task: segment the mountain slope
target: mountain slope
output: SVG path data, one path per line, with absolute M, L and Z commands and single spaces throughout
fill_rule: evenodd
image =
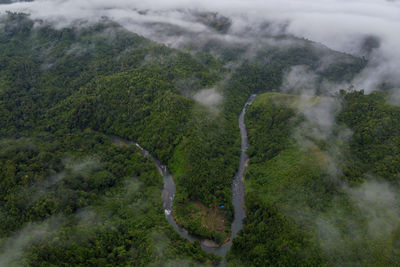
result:
M 246 197 L 247 217 L 245 226 L 239 237 L 235 239 L 229 258 L 232 265 L 260 266 L 273 265 L 298 266 L 299 261 L 306 266 L 336 265 L 394 266 L 399 262 L 398 247 L 399 247 L 398 184 L 398 151 L 391 148 L 396 142 L 397 116 L 398 108 L 385 103 L 381 93 L 365 95 L 361 92 L 342 93 L 336 97 L 342 102 L 343 108 L 334 118 L 338 124 L 334 125 L 330 134 L 325 137 L 318 127 L 326 127 L 325 121 L 313 121 L 317 115 L 318 107 L 332 103 L 331 99 L 322 97 L 309 97 L 280 94 L 266 94 L 260 95 L 248 112 L 247 116 L 250 145 L 249 151 L 250 163 L 246 173 Z M 350 129 L 354 134 L 347 136 Z
M 110 135 L 116 135 L 138 142 L 168 166 L 174 176 L 177 188 L 173 213 L 178 223 L 193 234 L 222 243 L 229 235 L 231 221 L 234 216 L 231 201 L 231 185 L 240 155 L 240 140 L 237 117 L 249 94 L 279 90 L 288 72 L 299 66 L 317 74 L 319 78 L 317 85 L 319 94 L 330 94 L 323 81 L 348 81 L 366 65 L 364 60 L 336 52 L 311 42 L 287 36 L 269 36 L 271 40 L 286 42 L 290 40 L 290 48 L 263 42 L 255 51 L 255 56 L 247 56 L 253 46 L 217 42 L 212 37 L 203 44 L 186 46 L 181 49 L 173 49 L 130 32 L 107 19 L 95 25 L 77 24 L 56 30 L 43 21 L 32 21 L 28 15 L 11 13 L 1 17 L 0 38 L 0 133 L 4 150 L 0 163 L 2 170 L 1 198 L 6 204 L 2 211 L 2 250 L 25 230 L 37 227 L 50 230 L 38 239 L 33 238 L 24 246 L 22 258 L 32 264 L 113 264 L 154 265 L 175 260 L 192 261 L 199 263 L 217 263 L 219 258 L 201 251 L 198 243 L 191 244 L 179 238 L 166 223 L 160 203 L 161 179 L 148 161 L 131 148 L 117 148 L 109 142 Z M 280 217 L 285 232 L 295 241 L 294 247 L 305 245 L 312 251 L 317 251 L 306 230 L 297 228 L 297 223 Z M 288 141 L 287 130 L 274 132 L 272 149 L 261 145 L 251 153 L 262 159 L 284 149 Z M 199 15 L 205 24 L 217 28 L 220 35 L 227 34 L 228 20 L 219 28 L 218 16 Z M 139 187 L 134 182 L 132 196 L 124 195 L 124 188 L 133 176 L 138 178 Z M 101 166 L 80 170 L 79 164 L 93 161 Z M 28 193 L 43 187 L 45 193 L 31 200 Z M 249 220 L 259 217 L 256 209 L 250 209 Z M 87 208 L 95 217 L 80 218 Z M 269 137 L 260 133 L 258 137 L 266 143 L 270 142 Z M 293 113 L 277 118 L 284 123 Z M 332 59 L 326 68 L 321 68 L 327 57 Z M 290 262 L 298 259 L 298 254 L 289 254 Z M 322 259 L 318 256 L 308 259 L 310 263 Z M 266 254 L 260 254 L 260 263 L 265 259 Z M 73 255 L 71 262 L 63 254 Z M 56 247 L 65 241 L 65 247 Z M 57 227 L 52 226 L 55 217 Z M 175 31 L 183 35 L 188 33 Z

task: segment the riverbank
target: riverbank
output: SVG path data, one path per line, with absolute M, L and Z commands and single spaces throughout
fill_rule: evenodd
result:
M 175 220 L 173 207 L 173 203 L 176 191 L 176 187 L 173 177 L 165 165 L 138 144 L 138 143 L 113 136 L 112 137 L 114 144 L 121 146 L 126 145 L 135 145 L 141 149 L 144 155 L 153 159 L 156 166 L 163 178 L 164 186 L 163 185 L 162 195 L 164 211 L 166 219 L 178 234 L 191 242 L 199 241 L 203 250 L 207 252 L 215 254 L 224 257 L 232 245 L 232 241 L 243 227 L 243 221 L 245 217 L 244 198 L 244 173 L 245 169 L 248 164 L 248 157 L 246 153 L 248 146 L 247 130 L 244 120 L 247 106 L 251 105 L 257 96 L 253 95 L 248 98 L 239 117 L 238 121 L 241 137 L 241 152 L 238 169 L 232 184 L 232 203 L 235 212 L 233 221 L 231 225 L 231 231 L 225 229 L 229 234 L 219 242 L 210 239 L 206 239 L 190 234 L 186 229 L 179 226 Z M 207 214 L 207 207 L 198 202 L 193 204 L 193 209 L 197 209 L 197 212 Z M 221 215 L 215 213 L 214 218 Z M 217 225 L 221 231 L 221 224 Z M 218 220 L 224 220 L 221 216 Z

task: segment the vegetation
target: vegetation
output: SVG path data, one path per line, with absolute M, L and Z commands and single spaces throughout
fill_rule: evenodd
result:
M 248 152 L 250 157 L 250 164 L 246 171 L 246 197 L 247 217 L 245 226 L 238 238 L 234 240 L 233 247 L 228 257 L 232 266 L 258 266 L 273 265 L 296 266 L 300 264 L 306 266 L 334 265 L 395 266 L 399 261 L 398 247 L 399 230 L 398 217 L 391 217 L 386 214 L 396 211 L 395 200 L 382 201 L 379 205 L 370 199 L 367 194 L 384 194 L 391 197 L 399 193 L 394 177 L 398 176 L 396 159 L 399 153 L 390 147 L 397 135 L 395 130 L 400 124 L 390 117 L 400 109 L 385 103 L 382 93 L 374 93 L 366 96 L 361 92 L 341 92 L 336 98 L 343 102 L 343 109 L 336 118 L 337 123 L 328 139 L 318 136 L 313 136 L 305 123 L 308 119 L 304 114 L 305 104 L 299 105 L 300 97 L 281 94 L 265 94 L 260 96 L 249 110 L 246 117 L 251 147 Z M 354 131 L 349 144 L 337 137 L 347 127 Z M 305 102 L 312 107 L 325 99 L 318 97 Z M 392 224 L 388 231 L 373 228 L 387 223 Z M 380 153 L 393 160 L 390 166 L 386 163 L 385 157 L 379 158 Z M 375 220 L 371 217 L 376 211 L 380 214 Z M 376 176 L 379 182 L 370 179 L 369 176 Z M 391 120 L 388 124 L 382 125 L 384 119 Z M 379 123 L 375 127 L 371 128 L 371 123 Z M 366 137 L 370 142 L 362 142 Z M 341 151 L 338 155 L 331 151 Z
M 400 142 L 399 138 L 400 128 L 400 109 L 386 102 L 387 96 L 384 92 L 374 92 L 366 96 L 363 91 L 356 91 L 349 93 L 342 92 L 339 94 L 343 104 L 343 109 L 338 118 L 338 122 L 343 124 L 350 128 L 353 133 L 349 148 L 352 157 L 347 159 L 347 165 L 343 171 L 346 178 L 349 183 L 357 183 L 362 182 L 359 178 L 366 174 L 370 173 L 378 179 L 384 180 L 394 185 L 399 185 L 398 177 L 400 170 L 400 155 L 398 150 Z
M 1 192 L 2 196 L 1 217 L 1 236 L 14 231 L 14 236 L 4 239 L 3 251 L 12 250 L 25 249 L 22 259 L 2 254 L 2 261 L 6 256 L 9 260 L 1 263 L 6 265 L 15 264 L 26 264 L 31 266 L 65 265 L 84 266 L 95 266 L 107 264 L 118 266 L 138 266 L 157 265 L 180 260 L 191 262 L 216 263 L 219 259 L 203 252 L 198 243 L 192 244 L 181 238 L 164 219 L 161 197 L 162 180 L 152 160 L 143 156 L 141 151 L 135 147 L 119 147 L 112 144 L 109 137 L 90 130 L 63 135 L 63 139 L 47 134 L 12 140 L 3 140 L 1 144 Z M 22 244 L 16 242 L 21 235 L 27 235 Z
M 337 53 L 304 40 L 283 37 L 299 43 L 299 47 L 287 50 L 268 46 L 256 52 L 257 57 L 241 60 L 249 47 L 230 46 L 210 40 L 209 46 L 199 47 L 193 46 L 183 50 L 172 49 L 127 31 L 107 19 L 96 25 L 69 27 L 57 30 L 44 22 L 31 20 L 28 15 L 10 13 L 0 18 L 0 181 L 0 241 L 2 256 L 10 249 L 21 253 L 7 259 L 6 265 L 12 263 L 36 266 L 62 265 L 87 266 L 110 265 L 138 266 L 168 264 L 218 264 L 219 258 L 202 251 L 198 242 L 192 243 L 181 239 L 166 222 L 161 205 L 162 180 L 150 159 L 142 156 L 136 148 L 113 146 L 110 136 L 115 135 L 136 141 L 167 165 L 174 176 L 177 188 L 173 213 L 178 223 L 195 235 L 222 243 L 229 237 L 233 211 L 231 200 L 231 185 L 240 155 L 240 138 L 236 119 L 249 94 L 276 90 L 281 86 L 283 74 L 295 65 L 304 65 L 329 81 L 348 80 L 366 64 L 363 60 Z M 340 194 L 324 169 L 315 165 L 315 160 L 324 161 L 328 142 L 320 142 L 312 152 L 300 149 L 291 135 L 291 130 L 305 120 L 289 105 L 296 97 L 270 94 L 258 99 L 248 114 L 251 164 L 247 173 L 247 196 L 248 220 L 241 237 L 234 241 L 233 254 L 229 257 L 232 263 L 287 265 L 300 261 L 310 265 L 325 262 L 327 258 L 305 217 L 300 221 L 287 215 L 299 206 L 316 205 L 320 213 Z M 386 152 L 395 155 L 395 149 L 388 146 L 392 140 L 387 125 L 371 119 L 375 114 L 365 117 L 365 124 L 354 120 L 352 112 L 361 106 L 369 111 L 369 105 L 377 105 L 383 110 L 378 113 L 392 114 L 393 110 L 383 104 L 383 98 L 376 94 L 374 100 L 349 101 L 358 97 L 342 93 L 340 98 L 347 105 L 338 118 L 338 122 L 359 132 L 360 140 L 355 139 L 345 152 L 355 156 L 357 168 L 345 160 L 341 163 L 351 181 L 358 181 L 360 171 L 367 170 L 383 177 L 395 157 L 374 161 L 362 154 L 364 148 L 372 155 L 378 146 L 385 146 Z M 195 101 L 196 94 L 209 87 L 222 96 L 222 101 L 211 106 Z M 210 16 L 214 21 L 209 26 L 222 33 L 230 26 L 229 21 L 214 14 L 199 14 L 204 19 Z M 379 137 L 382 133 L 386 136 L 377 143 L 375 139 L 366 140 L 362 133 L 371 125 L 383 127 L 383 132 L 373 132 Z M 331 55 L 341 60 L 321 72 L 319 67 L 322 55 Z M 393 171 L 388 180 L 395 182 L 397 171 Z M 292 194 L 293 190 L 304 190 L 302 195 Z M 266 229 L 273 239 L 264 239 Z M 296 183 L 289 179 L 292 175 L 298 178 Z M 280 194 L 294 196 L 285 200 Z M 226 68 L 232 62 L 237 68 Z M 283 184 L 281 174 L 288 179 Z M 358 147 L 361 139 L 365 147 Z M 18 242 L 26 235 L 22 245 Z M 346 215 L 354 211 L 350 207 Z M 324 201 L 316 201 L 320 196 Z M 264 186 L 268 179 L 269 187 Z
M 167 163 L 191 119 L 191 110 L 195 105 L 194 101 L 181 95 L 181 89 L 174 85 L 189 75 L 196 80 L 191 89 L 195 91 L 214 83 L 219 74 L 213 71 L 219 67 L 217 62 L 200 54 L 196 57 L 157 45 L 134 34 L 127 33 L 118 26 L 106 21 L 102 24 L 88 28 L 55 30 L 44 25 L 34 28 L 31 20 L 24 15 L 10 14 L 2 21 L 5 25 L 1 34 L 0 102 L 2 147 L 1 168 L 1 198 L 5 205 L 1 207 L 1 227 L 2 249 L 5 254 L 10 242 L 33 226 L 51 228 L 43 237 L 24 244 L 22 259 L 29 265 L 100 265 L 104 263 L 139 266 L 177 261 L 190 262 L 194 264 L 218 262 L 218 257 L 204 253 L 198 243 L 192 244 L 180 238 L 167 223 L 164 217 L 161 202 L 162 181 L 156 171 L 153 163 L 137 155 L 137 151 L 132 148 L 115 148 L 103 133 L 116 134 L 139 141 L 161 159 Z M 94 215 L 93 220 L 84 221 L 79 217 L 87 212 Z M 61 218 L 55 229 L 46 226 L 53 223 L 54 218 Z M 203 73 L 205 59 L 210 70 Z M 128 185 L 134 189 L 131 193 L 125 194 Z M 199 107 L 199 113 L 206 114 L 205 108 Z M 165 66 L 158 61 L 165 56 Z M 160 248 L 158 242 L 166 245 Z

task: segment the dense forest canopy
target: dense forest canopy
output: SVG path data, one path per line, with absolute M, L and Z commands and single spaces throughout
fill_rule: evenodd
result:
M 300 96 L 271 93 L 260 95 L 247 114 L 250 143 L 250 164 L 246 173 L 246 197 L 247 215 L 246 224 L 240 236 L 234 240 L 234 246 L 229 257 L 233 265 L 254 266 L 276 265 L 295 266 L 299 261 L 306 266 L 336 265 L 395 266 L 399 261 L 399 195 L 398 179 L 399 153 L 397 149 L 399 108 L 386 103 L 384 93 L 375 93 L 367 95 L 359 91 L 346 92 L 342 90 L 334 99 L 341 103 L 342 109 L 336 114 L 330 135 L 325 137 L 319 132 L 316 136 L 313 130 L 324 125 L 308 116 L 308 109 L 316 111 L 319 104 L 327 105 L 330 98 L 316 97 L 305 99 Z
M 165 219 L 161 196 L 163 181 L 152 160 L 135 146 L 115 144 L 112 137 L 117 136 L 137 142 L 168 167 L 174 177 L 177 191 L 174 200 L 173 215 L 177 223 L 193 235 L 222 244 L 229 239 L 233 217 L 231 185 L 240 157 L 240 134 L 236 119 L 250 94 L 260 94 L 245 115 L 250 144 L 248 151 L 250 159 L 245 175 L 246 215 L 245 226 L 233 243 L 225 263 L 230 266 L 294 266 L 301 262 L 304 266 L 339 265 L 396 265 L 399 261 L 399 222 L 398 177 L 400 169 L 399 108 L 387 102 L 390 97 L 388 86 L 383 84 L 380 91 L 369 94 L 355 90 L 335 90 L 350 83 L 369 64 L 366 59 L 335 51 L 311 41 L 280 33 L 276 35 L 268 34 L 255 46 L 249 42 L 236 42 L 219 37 L 228 34 L 234 24 L 230 19 L 217 13 L 195 11 L 189 14 L 212 33 L 200 42 L 191 41 L 195 34 L 176 25 L 161 22 L 147 25 L 151 31 L 162 31 L 159 36 L 181 36 L 190 40 L 175 47 L 156 42 L 132 31 L 106 17 L 95 23 L 78 23 L 56 28 L 46 21 L 32 18 L 28 14 L 10 12 L 0 16 L 0 220 L 0 265 L 45 266 L 141 266 L 218 265 L 223 259 L 202 250 L 198 241 L 192 243 L 180 237 Z

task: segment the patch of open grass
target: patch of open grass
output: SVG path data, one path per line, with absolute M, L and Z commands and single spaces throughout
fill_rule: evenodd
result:
M 198 201 L 189 201 L 184 204 L 179 203 L 175 205 L 174 215 L 178 224 L 195 235 L 199 236 L 199 237 L 213 240 L 218 243 L 221 244 L 229 238 L 230 232 L 230 226 L 229 222 L 222 212 L 221 208 L 217 207 L 208 208 L 202 203 Z

